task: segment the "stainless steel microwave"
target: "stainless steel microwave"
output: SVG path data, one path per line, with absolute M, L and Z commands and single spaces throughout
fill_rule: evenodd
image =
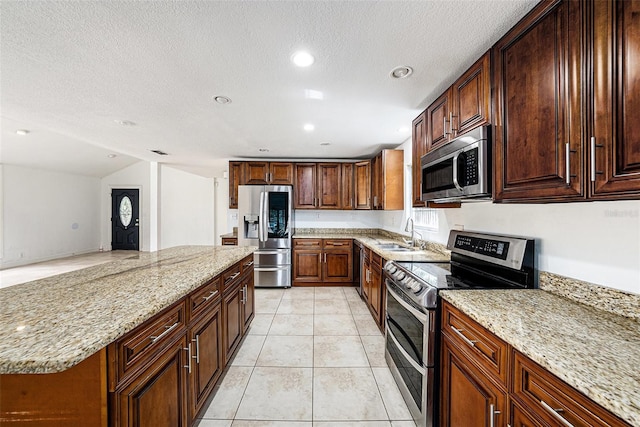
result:
M 491 198 L 491 146 L 489 126 L 483 126 L 457 137 L 447 144 L 428 153 L 421 158 L 421 172 L 422 200 L 439 202 L 461 201 L 465 199 L 484 199 Z

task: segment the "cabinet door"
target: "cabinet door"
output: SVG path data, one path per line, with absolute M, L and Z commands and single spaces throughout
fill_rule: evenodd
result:
M 427 135 L 426 139 L 427 151 L 430 151 L 449 142 L 449 136 L 451 132 L 450 127 L 450 113 L 451 109 L 450 104 L 450 91 L 448 91 L 443 94 L 428 107 L 426 111 L 427 127 Z
M 222 304 L 223 326 L 223 353 L 225 365 L 227 364 L 238 345 L 242 336 L 242 327 L 243 325 L 242 312 L 241 286 L 238 285 L 233 287 L 231 291 L 223 298 Z
M 421 200 L 422 188 L 421 181 L 422 177 L 421 164 L 421 158 L 426 152 L 426 112 L 424 112 L 413 121 L 412 126 L 412 207 L 425 207 L 426 203 Z
M 188 363 L 186 339 L 185 335 L 163 351 L 159 357 L 136 376 L 136 379 L 114 394 L 114 403 L 116 411 L 114 425 L 125 427 L 166 427 L 187 426 L 188 421 L 187 410 L 187 389 Z
M 367 249 L 363 249 L 361 253 L 361 257 L 360 278 L 361 282 L 362 296 L 368 305 L 369 299 L 371 285 L 370 280 L 370 261 L 366 254 Z
M 294 180 L 293 176 L 294 174 L 293 163 L 285 162 L 271 162 L 269 165 L 269 177 L 268 182 L 272 185 L 293 185 Z
M 529 15 L 494 46 L 496 103 L 495 150 L 495 199 L 499 201 L 516 200 L 554 200 L 583 198 L 583 146 L 581 138 L 581 121 L 583 114 L 581 107 L 581 8 L 582 2 L 562 1 L 540 3 Z
M 194 419 L 207 399 L 223 369 L 222 356 L 222 332 L 221 307 L 218 302 L 208 311 L 191 327 L 188 337 L 192 346 L 192 371 L 190 377 L 191 401 L 191 419 Z
M 371 161 L 364 161 L 355 163 L 355 197 L 356 209 L 371 209 L 371 176 L 370 178 L 371 165 Z
M 506 422 L 506 392 L 501 390 L 479 371 L 462 355 L 448 339 L 444 337 L 442 341 L 441 386 L 441 397 L 440 402 L 441 406 L 440 425 L 444 427 L 475 426 L 504 426 Z
M 341 166 L 341 179 L 339 185 L 341 195 L 340 202 L 340 208 L 344 210 L 349 210 L 354 209 L 354 204 L 355 200 L 354 195 L 354 169 L 355 165 L 352 163 L 342 163 Z
M 338 163 L 317 163 L 317 173 L 318 187 L 317 192 L 318 202 L 317 207 L 321 209 L 340 209 L 340 204 L 341 196 L 340 192 L 341 182 L 341 165 Z
M 243 162 L 229 162 L 229 209 L 238 209 L 238 186 L 243 184 L 242 176 Z
M 465 133 L 477 127 L 485 124 L 489 122 L 491 89 L 490 84 L 490 52 L 487 52 L 454 83 L 451 94 L 452 98 L 453 108 L 452 121 L 450 126 L 454 136 Z
M 379 325 L 381 324 L 382 294 L 382 276 L 380 267 L 371 264 L 370 271 L 369 298 L 369 306 L 374 318 Z
M 243 315 L 243 335 L 248 330 L 252 320 L 253 320 L 255 313 L 255 308 L 254 289 L 255 291 L 253 268 L 251 271 L 247 273 L 241 284 L 244 290 L 242 291 L 243 303 L 242 309 Z
M 382 153 L 380 153 L 372 159 L 371 164 L 372 209 L 382 209 L 383 205 L 383 166 Z
M 341 250 L 329 250 L 324 252 L 323 273 L 323 281 L 331 283 L 351 283 L 353 280 L 353 269 L 352 248 Z
M 245 183 L 250 185 L 253 184 L 260 185 L 264 185 L 268 184 L 269 162 L 245 162 Z
M 295 166 L 294 201 L 294 209 L 315 209 L 317 206 L 317 196 L 316 191 L 317 187 L 316 176 L 316 163 L 297 163 Z
M 593 43 L 593 77 L 594 81 L 593 126 L 590 159 L 591 198 L 638 198 L 640 191 L 640 1 L 612 0 L 614 1 L 596 1 L 589 4 L 594 8 Z
M 293 278 L 294 282 L 322 282 L 322 249 L 312 250 L 301 250 L 293 248 Z

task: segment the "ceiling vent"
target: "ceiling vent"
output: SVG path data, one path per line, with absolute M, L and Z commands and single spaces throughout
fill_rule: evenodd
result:
M 168 155 L 169 154 L 161 150 L 157 150 L 157 149 L 155 150 L 150 150 L 150 151 L 159 155 L 164 156 Z

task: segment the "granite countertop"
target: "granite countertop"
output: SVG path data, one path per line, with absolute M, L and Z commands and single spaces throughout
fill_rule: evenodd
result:
M 638 320 L 603 311 L 539 289 L 527 290 L 459 290 L 441 291 L 441 296 L 521 352 L 605 408 L 631 424 L 640 426 L 640 324 Z
M 404 242 L 397 238 L 381 234 L 372 234 L 350 233 L 348 229 L 343 232 L 337 233 L 324 232 L 302 233 L 298 233 L 294 234 L 293 238 L 302 238 L 347 239 L 354 239 L 384 258 L 386 260 L 404 261 L 425 262 L 450 262 L 450 253 L 445 249 L 432 244 L 423 250 L 416 248 L 415 250 L 403 252 L 391 251 L 380 248 L 378 245 L 388 243 L 396 243 L 407 246 Z
M 153 252 L 136 252 L 129 258 L 1 289 L 2 309 L 0 313 L 0 374 L 17 373 L 50 373 L 63 371 L 77 364 L 172 304 L 254 251 L 255 247 L 220 246 L 184 246 Z
M 237 234 L 235 233 L 229 233 L 225 234 L 219 236 L 222 238 L 237 238 Z

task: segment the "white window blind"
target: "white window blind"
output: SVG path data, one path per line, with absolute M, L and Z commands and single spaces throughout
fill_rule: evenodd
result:
M 413 209 L 413 215 L 415 226 L 418 227 L 427 229 L 437 231 L 439 227 L 437 210 L 433 209 L 423 208 Z

